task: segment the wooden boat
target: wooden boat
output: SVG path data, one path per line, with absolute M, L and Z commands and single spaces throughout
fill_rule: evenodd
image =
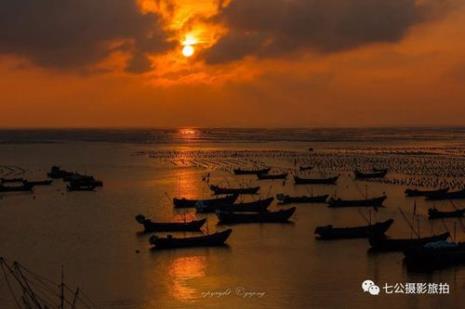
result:
M 429 210 L 428 208 L 428 213 L 429 219 L 433 219 L 452 218 L 457 218 L 464 217 L 465 213 L 465 209 L 459 209 L 452 211 L 439 211 L 438 209 L 434 208 L 430 208 Z
M 15 192 L 21 192 L 30 191 L 33 189 L 33 185 L 31 184 L 24 184 L 24 183 L 20 185 L 10 186 L 6 186 L 2 184 L 0 184 L 0 193 Z
M 34 186 L 45 186 L 50 185 L 52 184 L 52 180 L 42 180 L 34 181 L 24 180 L 23 183 L 24 184 L 26 185 L 27 184 Z
M 165 232 L 174 231 L 200 231 L 201 227 L 203 226 L 207 219 L 205 218 L 200 220 L 196 220 L 187 222 L 153 222 L 149 219 L 145 218 L 145 216 L 141 215 L 137 215 L 135 218 L 137 222 L 144 226 L 144 232 L 148 233 L 151 232 L 158 232 L 167 231 Z
M 409 249 L 407 248 L 422 246 L 428 243 L 445 240 L 451 235 L 447 232 L 442 234 L 427 237 L 419 238 L 401 239 L 389 238 L 385 236 L 379 235 L 374 235 L 369 238 L 369 242 L 371 246 L 371 250 L 378 251 L 403 251 Z
M 67 185 L 67 190 L 70 191 L 94 191 L 96 188 L 96 186 L 92 184 L 87 184 L 75 182 L 72 182 Z
M 238 194 L 231 194 L 233 195 L 228 195 L 224 197 L 209 199 L 205 199 L 201 200 L 197 199 L 192 199 L 180 198 L 182 199 L 175 198 L 173 199 L 173 203 L 175 208 L 191 208 L 196 207 L 197 204 L 210 205 L 216 205 L 231 204 L 235 202 L 238 197 Z
M 442 195 L 448 192 L 449 188 L 442 188 L 444 189 L 430 190 L 426 190 L 410 189 L 406 189 L 405 191 L 405 195 L 409 197 L 414 197 L 436 195 Z
M 293 196 L 281 194 L 277 194 L 277 198 L 280 202 L 278 204 L 282 205 L 294 203 L 294 204 L 315 203 L 325 203 L 329 195 L 309 196 Z
M 201 247 L 222 246 L 229 237 L 233 229 L 228 229 L 221 232 L 217 232 L 212 234 L 192 237 L 177 238 L 170 235 L 166 237 L 159 237 L 155 235 L 150 238 L 150 243 L 157 249 L 170 249 L 192 247 Z
M 25 181 L 25 179 L 23 178 L 1 178 L 0 181 L 0 183 L 21 183 Z
M 318 239 L 326 240 L 335 239 L 363 238 L 367 238 L 371 235 L 382 235 L 390 228 L 394 221 L 393 219 L 388 219 L 388 220 L 370 225 L 352 227 L 336 228 L 331 225 L 325 226 L 320 226 L 316 228 L 314 233 L 319 235 Z
M 299 171 L 307 171 L 313 169 L 313 166 L 300 166 L 299 169 Z
M 259 180 L 272 180 L 287 179 L 288 173 L 281 173 L 279 174 L 257 174 L 258 181 Z
M 272 211 L 268 211 L 256 213 L 238 213 L 227 211 L 217 211 L 216 213 L 221 224 L 226 224 L 249 223 L 283 223 L 288 222 L 289 218 L 294 214 L 296 208 L 294 207 L 284 210 Z
M 83 175 L 82 175 L 78 173 L 73 173 L 73 174 L 63 177 L 63 180 L 66 182 L 80 183 L 86 185 L 93 185 L 96 187 L 101 187 L 103 186 L 103 182 L 95 179 L 93 176 Z
M 461 199 L 465 199 L 465 189 L 462 189 L 462 190 L 442 193 L 438 193 L 432 194 L 427 195 L 426 199 L 429 200 L 446 200 Z
M 206 205 L 199 202 L 196 206 L 197 212 L 202 213 L 207 213 L 214 212 L 218 210 L 228 211 L 235 212 L 260 212 L 265 211 L 270 206 L 274 199 L 272 196 L 271 198 L 263 199 L 255 201 L 250 202 L 246 202 L 231 204 L 233 203 L 221 204 L 214 204 Z
M 404 252 L 406 266 L 408 271 L 425 272 L 430 272 L 436 270 L 458 265 L 465 263 L 465 243 L 456 243 L 444 241 L 440 241 L 427 244 L 426 245 L 407 249 Z
M 384 202 L 387 197 L 388 196 L 383 195 L 383 196 L 365 199 L 357 200 L 347 200 L 330 198 L 328 201 L 328 207 L 334 208 L 349 207 L 382 207 L 383 202 Z
M 367 179 L 380 178 L 384 178 L 386 175 L 388 170 L 376 171 L 368 173 L 364 173 L 358 170 L 356 170 L 354 171 L 355 179 Z
M 339 177 L 339 176 L 332 177 L 326 178 L 303 178 L 298 176 L 294 176 L 294 180 L 296 185 L 305 184 L 315 184 L 330 185 L 334 185 L 337 181 Z
M 210 185 L 210 189 L 213 191 L 215 195 L 228 194 L 255 194 L 259 191 L 260 187 L 252 187 L 232 188 L 221 187 L 214 185 Z
M 271 168 L 253 169 L 246 169 L 236 168 L 238 169 L 234 169 L 233 171 L 235 175 L 250 175 L 267 174 L 270 170 Z

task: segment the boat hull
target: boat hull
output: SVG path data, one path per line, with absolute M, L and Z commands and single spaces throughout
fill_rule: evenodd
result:
M 251 223 L 283 223 L 288 222 L 290 218 L 294 213 L 296 208 L 294 207 L 288 209 L 270 212 L 269 211 L 258 213 L 239 213 L 219 211 L 218 210 L 217 214 L 220 224 L 228 224 Z
M 404 239 L 393 239 L 385 237 L 370 237 L 369 241 L 372 250 L 377 251 L 403 251 L 413 247 L 423 246 L 424 245 L 431 242 L 446 240 L 450 236 L 449 232 L 429 237 L 420 238 Z
M 174 249 L 179 248 L 200 247 L 204 247 L 223 246 L 230 235 L 233 229 L 229 229 L 222 232 L 218 232 L 213 234 L 193 237 L 181 238 L 169 237 L 171 236 L 161 238 L 157 237 L 151 237 L 150 242 L 154 247 L 156 249 Z
M 390 228 L 394 221 L 393 218 L 383 222 L 376 223 L 372 225 L 361 226 L 357 227 L 335 228 L 331 226 L 316 227 L 315 234 L 319 235 L 316 238 L 323 240 L 343 239 L 360 238 L 368 238 L 372 235 L 383 235 Z

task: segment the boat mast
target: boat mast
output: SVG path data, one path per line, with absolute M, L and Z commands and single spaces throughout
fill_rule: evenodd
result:
M 64 309 L 64 275 L 63 266 L 62 264 L 61 271 L 61 279 L 60 290 L 61 288 L 60 295 L 60 309 Z

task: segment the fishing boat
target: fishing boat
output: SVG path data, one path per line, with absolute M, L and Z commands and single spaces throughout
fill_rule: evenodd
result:
M 71 192 L 72 191 L 94 191 L 96 188 L 97 187 L 93 184 L 88 184 L 76 182 L 72 182 L 67 185 L 67 190 Z
M 271 198 L 256 200 L 258 201 L 236 203 L 232 204 L 233 203 L 221 204 L 207 204 L 199 203 L 195 206 L 198 213 L 210 213 L 219 210 L 237 212 L 260 212 L 265 211 L 270 206 L 274 199 L 273 197 L 269 197 Z
M 409 197 L 413 197 L 430 196 L 442 195 L 448 192 L 449 188 L 442 188 L 444 189 L 430 190 L 426 190 L 410 189 L 406 189 L 405 191 L 405 195 Z
M 465 209 L 457 209 L 453 211 L 439 211 L 439 210 L 435 208 L 431 208 L 429 209 L 428 210 L 428 215 L 429 219 L 433 219 L 452 218 L 457 218 L 464 217 L 465 213 Z
M 25 181 L 25 179 L 23 178 L 1 178 L 0 181 L 0 183 L 21 183 Z
M 212 191 L 213 191 L 215 195 L 228 194 L 255 194 L 259 191 L 260 187 L 250 187 L 232 188 L 222 187 L 215 185 L 210 185 L 211 192 Z
M 200 231 L 201 228 L 205 223 L 207 219 L 205 218 L 200 220 L 196 220 L 187 222 L 154 222 L 142 215 L 137 215 L 135 218 L 137 222 L 144 226 L 144 232 L 148 233 L 153 232 L 161 232 L 166 231 L 164 232 L 179 231 Z
M 365 173 L 358 170 L 356 170 L 354 171 L 355 179 L 367 179 L 380 178 L 384 178 L 386 175 L 388 171 L 387 170 L 377 171 Z
M 267 174 L 270 170 L 271 168 L 252 169 L 246 169 L 236 168 L 238 169 L 234 169 L 233 171 L 235 175 L 250 175 Z
M 384 195 L 383 196 L 371 198 L 356 200 L 345 200 L 338 198 L 339 199 L 330 198 L 328 201 L 328 207 L 334 208 L 351 207 L 382 207 L 383 202 L 384 202 L 387 197 L 388 196 Z
M 86 185 L 93 185 L 96 187 L 101 187 L 103 186 L 103 182 L 99 180 L 97 180 L 92 176 L 84 175 L 77 173 L 73 173 L 73 174 L 63 177 L 64 182 L 69 182 L 80 183 Z
M 329 195 L 309 196 L 293 196 L 282 194 L 277 194 L 277 198 L 280 202 L 278 204 L 282 205 L 295 203 L 293 204 L 317 203 L 325 203 Z
M 15 192 L 21 192 L 32 191 L 33 187 L 34 187 L 33 185 L 28 183 L 26 184 L 22 183 L 24 184 L 11 186 L 6 186 L 2 184 L 0 184 L 0 193 Z
M 287 179 L 288 173 L 281 173 L 279 174 L 257 174 L 258 181 L 259 180 L 274 180 Z
M 238 194 L 232 194 L 224 197 L 209 199 L 192 199 L 180 198 L 182 199 L 175 198 L 173 199 L 173 203 L 175 208 L 192 208 L 196 207 L 197 204 L 210 205 L 214 205 L 212 206 L 218 205 L 231 204 L 235 202 L 238 197 Z
M 428 243 L 445 240 L 450 237 L 450 233 L 448 232 L 441 234 L 427 237 L 419 238 L 407 238 L 403 239 L 393 238 L 389 238 L 384 235 L 374 235 L 369 237 L 369 242 L 371 246 L 371 250 L 376 251 L 403 251 L 409 249 L 407 248 L 422 246 Z
M 228 229 L 221 232 L 217 232 L 212 234 L 199 236 L 179 238 L 173 237 L 171 234 L 166 237 L 161 237 L 154 235 L 149 239 L 150 244 L 152 244 L 155 249 L 171 249 L 191 247 L 200 247 L 223 246 L 225 242 L 229 237 L 232 232 L 232 229 Z
M 338 180 L 339 176 L 332 177 L 326 178 L 305 178 L 297 176 L 294 176 L 294 181 L 296 185 L 305 184 L 315 184 L 328 185 L 332 185 L 336 184 L 337 180 Z
M 457 243 L 445 241 L 438 241 L 436 242 L 432 242 L 425 245 L 408 249 L 404 251 L 405 261 L 408 270 L 418 272 L 430 272 L 436 270 L 458 265 L 465 263 L 465 243 Z
M 461 189 L 463 190 L 456 191 L 440 193 L 428 194 L 426 197 L 427 200 L 446 200 L 461 199 L 465 199 L 465 189 Z
M 256 213 L 239 213 L 228 211 L 217 211 L 216 213 L 219 220 L 219 223 L 224 224 L 250 223 L 283 223 L 288 222 L 290 217 L 294 214 L 296 208 L 294 207 L 285 210 L 271 211 L 267 211 Z
M 318 239 L 324 240 L 339 239 L 362 238 L 367 238 L 371 235 L 383 235 L 390 228 L 394 221 L 393 219 L 388 219 L 386 221 L 368 225 L 363 226 L 349 227 L 337 228 L 330 225 L 324 226 L 320 226 L 316 228 L 314 233 L 318 235 Z

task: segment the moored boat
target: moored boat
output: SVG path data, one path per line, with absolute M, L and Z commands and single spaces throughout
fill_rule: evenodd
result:
M 326 178 L 305 178 L 297 176 L 294 176 L 294 181 L 296 185 L 303 184 L 317 184 L 328 185 L 332 185 L 336 184 L 337 180 L 338 180 L 339 176 L 332 177 Z
M 238 213 L 227 211 L 217 211 L 216 213 L 221 224 L 227 224 L 250 223 L 283 223 L 288 222 L 290 217 L 294 214 L 296 208 L 294 207 L 288 209 L 275 211 L 267 211 L 256 213 Z
M 384 178 L 388 172 L 386 168 L 385 170 L 369 172 L 367 173 L 362 172 L 358 170 L 356 170 L 354 171 L 355 179 L 367 179 L 380 178 Z
M 430 194 L 429 193 L 426 197 L 427 200 L 444 200 L 461 199 L 465 199 L 465 189 L 461 189 L 463 190 L 455 191 L 450 191 L 442 193 L 442 192 Z
M 374 235 L 371 237 L 369 237 L 369 242 L 372 250 L 377 251 L 403 251 L 408 249 L 414 247 L 422 246 L 428 243 L 433 242 L 445 240 L 450 237 L 450 233 L 447 232 L 442 234 L 427 237 L 417 238 L 404 238 L 406 239 L 398 238 L 389 238 L 386 236 L 378 235 Z
M 428 209 L 428 215 L 429 219 L 433 219 L 452 218 L 457 218 L 464 217 L 465 213 L 465 209 L 458 209 L 451 211 L 441 211 L 435 208 L 432 208 Z
M 215 195 L 228 194 L 255 194 L 259 191 L 260 187 L 246 187 L 232 188 L 222 187 L 215 185 L 210 185 L 210 189 Z
M 54 179 L 60 179 L 71 175 L 74 173 L 64 170 L 57 166 L 52 166 L 51 170 L 47 174 L 48 177 Z
M 215 205 L 231 204 L 235 202 L 238 197 L 238 194 L 233 194 L 223 197 L 216 198 L 210 199 L 197 199 L 175 198 L 173 199 L 173 203 L 175 208 L 193 208 L 198 204 L 208 205 L 217 206 Z
M 236 168 L 238 169 L 234 169 L 233 171 L 235 175 L 250 175 L 267 174 L 270 170 L 271 168 L 252 169 L 246 169 Z
M 431 196 L 438 195 L 442 195 L 448 192 L 449 188 L 441 188 L 443 189 L 431 190 L 426 190 L 410 189 L 406 189 L 405 191 L 405 195 L 409 197 L 413 197 L 428 196 L 433 195 Z
M 135 218 L 137 222 L 144 226 L 144 232 L 148 233 L 151 232 L 161 232 L 166 231 L 164 232 L 177 231 L 200 231 L 201 227 L 203 226 L 207 219 L 205 218 L 200 220 L 196 220 L 187 222 L 154 222 L 142 215 L 137 215 Z
M 34 186 L 45 186 L 50 185 L 52 184 L 52 180 L 48 179 L 49 180 L 34 180 L 36 181 L 30 180 L 25 180 L 24 179 L 23 184 L 27 185 L 28 184 Z
M 345 200 L 338 198 L 339 199 L 330 198 L 328 201 L 328 207 L 334 208 L 351 207 L 382 207 L 384 202 L 387 197 L 388 196 L 384 195 L 383 196 L 365 199 L 355 200 Z
M 6 186 L 2 184 L 0 184 L 0 193 L 15 192 L 23 192 L 32 191 L 33 187 L 34 187 L 33 185 L 28 183 L 26 184 L 22 183 L 24 184 L 11 186 Z
M 93 191 L 97 188 L 96 187 L 94 184 L 88 183 L 70 182 L 67 186 L 67 190 L 70 191 Z
M 405 250 L 404 253 L 407 270 L 417 272 L 430 272 L 436 270 L 458 265 L 465 264 L 465 243 L 456 243 L 443 241 L 429 243 L 423 246 L 416 247 Z
M 236 212 L 260 212 L 265 211 L 270 206 L 274 199 L 273 197 L 269 197 L 271 198 L 256 200 L 258 201 L 236 203 L 232 204 L 233 203 L 221 204 L 209 204 L 197 203 L 196 208 L 197 212 L 202 213 L 207 213 L 214 212 L 218 210 Z
M 281 173 L 279 174 L 257 174 L 258 181 L 259 180 L 274 180 L 287 179 L 288 173 Z
M 367 238 L 371 235 L 382 235 L 390 228 L 394 221 L 393 219 L 388 219 L 388 220 L 369 225 L 362 226 L 350 227 L 337 228 L 330 225 L 324 226 L 320 226 L 316 228 L 314 233 L 318 235 L 318 239 L 326 240 L 335 239 L 363 238 Z
M 192 247 L 202 247 L 223 246 L 229 237 L 232 232 L 232 229 L 228 229 L 221 232 L 217 232 L 212 234 L 199 236 L 178 238 L 171 235 L 169 235 L 166 237 L 160 237 L 155 235 L 150 238 L 149 242 L 153 245 L 155 249 L 170 249 Z
M 25 179 L 23 178 L 0 178 L 0 183 L 21 183 L 25 181 Z
M 282 205 L 294 203 L 295 204 L 316 203 L 325 203 L 329 195 L 309 196 L 293 196 L 282 194 L 277 194 L 277 198 L 280 202 L 278 204 Z

